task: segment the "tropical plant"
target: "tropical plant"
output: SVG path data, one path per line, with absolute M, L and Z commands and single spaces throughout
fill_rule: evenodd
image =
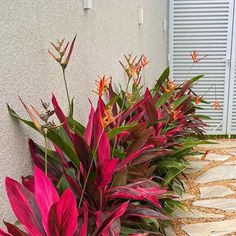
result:
M 197 76 L 179 85 L 169 79 L 169 67 L 164 71 L 152 89 L 145 88 L 142 78 L 146 66 L 149 62 L 143 54 L 138 60 L 131 55 L 125 56 L 126 64 L 120 62 L 127 76 L 127 83 L 125 89 L 120 88 L 115 90 L 112 85 L 112 79 L 104 76 L 96 81 L 97 88 L 94 92 L 98 95 L 96 109 L 90 101 L 91 108 L 87 125 L 85 127 L 73 118 L 73 100 L 70 99 L 65 72 L 75 44 L 75 37 L 72 42 L 67 56 L 64 61 L 69 43 L 62 49 L 64 40 L 52 45 L 58 53 L 57 57 L 49 51 L 50 55 L 59 63 L 62 69 L 69 109 L 67 117 L 60 107 L 55 96 L 52 96 L 52 109 L 48 103 L 42 102 L 44 113 L 39 112 L 34 106 L 29 107 L 20 99 L 31 120 L 22 119 L 8 104 L 9 114 L 38 131 L 44 137 L 45 147 L 41 146 L 29 140 L 31 156 L 35 166 L 34 176 L 27 176 L 22 178 L 22 185 L 7 178 L 6 183 L 8 196 L 14 212 L 26 231 L 28 235 L 92 235 L 163 235 L 165 222 L 171 219 L 166 215 L 175 207 L 181 207 L 178 201 L 175 201 L 176 193 L 181 194 L 184 190 L 180 176 L 188 164 L 184 157 L 190 154 L 195 146 L 203 142 L 197 138 L 203 136 L 205 124 L 202 120 L 203 116 L 197 115 L 198 104 L 205 101 L 193 92 L 192 85 L 203 76 Z M 51 198 L 53 192 L 56 200 L 51 204 L 47 204 L 47 211 L 42 212 L 43 204 L 37 200 L 38 192 L 42 192 L 42 185 L 38 184 L 40 175 L 47 184 L 45 198 Z M 70 233 L 65 233 L 69 226 L 61 224 L 63 216 L 63 204 L 77 205 L 70 210 L 74 222 L 75 230 L 70 229 Z M 32 201 L 39 211 L 29 209 L 33 218 L 37 218 L 37 222 L 27 222 L 19 208 Z M 26 235 L 12 224 L 6 223 L 7 228 L 10 235 Z M 28 229 L 35 223 L 41 230 L 41 234 L 34 234 Z M 53 149 L 49 149 L 49 141 L 53 144 Z M 17 199 L 18 203 L 16 208 L 13 198 Z M 49 228 L 53 230 L 58 233 L 51 234 Z M 55 116 L 59 123 L 52 121 Z M 66 214 L 70 212 L 65 209 Z

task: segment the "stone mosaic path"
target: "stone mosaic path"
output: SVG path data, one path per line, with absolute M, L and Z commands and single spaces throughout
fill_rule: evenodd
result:
M 174 223 L 173 228 L 167 229 L 167 236 L 236 236 L 236 140 L 230 139 L 231 140 L 224 139 L 226 140 L 213 140 L 218 144 L 212 144 L 202 145 L 197 149 L 203 153 L 205 153 L 208 149 L 208 153 L 205 157 L 203 154 L 193 157 L 189 157 L 190 165 L 185 171 L 187 178 L 185 181 L 186 187 L 186 192 L 181 200 L 189 210 L 177 210 L 173 213 Z

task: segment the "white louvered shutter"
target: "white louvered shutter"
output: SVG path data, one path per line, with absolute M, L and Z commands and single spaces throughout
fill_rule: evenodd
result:
M 184 81 L 190 78 L 200 74 L 206 75 L 195 85 L 193 90 L 200 96 L 204 96 L 205 99 L 211 103 L 206 105 L 201 105 L 205 109 L 199 113 L 210 116 L 212 120 L 207 121 L 208 125 L 207 132 L 210 134 L 226 134 L 227 113 L 228 105 L 229 75 L 229 59 L 231 49 L 230 44 L 231 40 L 230 36 L 232 27 L 232 5 L 234 0 L 170 0 L 170 47 L 169 59 L 170 67 L 172 72 L 171 76 L 174 81 Z M 195 64 L 191 68 L 192 62 L 190 52 L 196 49 L 199 54 L 199 58 L 205 55 L 209 55 L 205 59 Z M 216 99 L 219 101 L 223 110 L 214 110 L 211 105 Z
M 228 133 L 231 134 L 235 135 L 236 133 L 236 2 L 235 0 L 234 11 L 234 20 L 232 33 L 233 33 L 232 47 L 231 60 L 230 82 L 229 102 L 228 122 L 227 123 Z

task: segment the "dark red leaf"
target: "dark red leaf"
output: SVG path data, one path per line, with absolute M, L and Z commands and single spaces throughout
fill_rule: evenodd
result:
M 16 226 L 10 223 L 4 221 L 5 226 L 6 225 L 8 232 L 14 236 L 27 236 L 27 234 L 21 230 Z

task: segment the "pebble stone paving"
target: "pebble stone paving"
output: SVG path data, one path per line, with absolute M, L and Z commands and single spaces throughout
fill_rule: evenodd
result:
M 183 202 L 186 207 L 187 211 L 176 209 L 171 216 L 174 218 L 174 226 L 167 229 L 167 236 L 236 236 L 236 139 L 225 139 L 223 140 L 213 140 L 216 144 L 201 145 L 197 148 L 202 154 L 196 156 L 192 156 L 187 158 L 190 162 L 190 166 L 185 171 L 187 178 L 185 181 L 186 189 L 186 193 L 179 200 Z M 203 155 L 206 151 L 208 151 L 207 156 Z

